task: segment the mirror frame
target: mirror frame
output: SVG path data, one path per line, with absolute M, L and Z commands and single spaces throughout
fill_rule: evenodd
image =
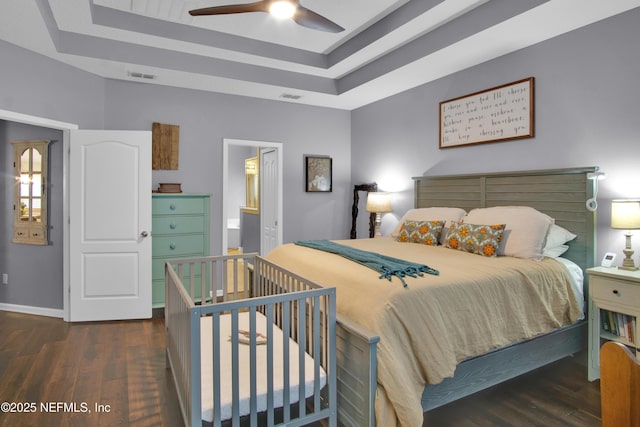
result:
M 51 141 L 45 140 L 27 140 L 10 142 L 14 149 L 14 206 L 13 237 L 12 242 L 22 244 L 48 245 L 48 191 L 49 145 Z M 39 171 L 34 171 L 33 166 L 32 155 L 29 156 L 29 164 L 25 167 L 22 163 L 23 155 L 27 150 L 36 151 L 41 155 L 41 166 Z M 41 174 L 41 181 L 40 196 L 34 195 L 33 186 L 31 178 L 35 172 Z M 25 196 L 20 193 L 25 184 L 20 177 L 27 172 L 29 179 L 29 193 Z M 39 221 L 34 221 L 33 208 L 33 199 L 40 199 Z M 26 212 L 22 206 L 22 199 L 28 199 L 29 203 L 25 204 Z

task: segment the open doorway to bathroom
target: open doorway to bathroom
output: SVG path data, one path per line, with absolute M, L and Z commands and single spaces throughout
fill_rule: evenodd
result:
M 223 184 L 222 253 L 227 254 L 255 252 L 265 255 L 274 247 L 282 243 L 283 193 L 282 174 L 282 144 L 270 142 L 245 140 L 223 139 Z

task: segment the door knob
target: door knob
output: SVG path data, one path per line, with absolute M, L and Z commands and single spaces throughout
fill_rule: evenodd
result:
M 141 237 L 148 237 L 148 235 L 149 235 L 147 231 L 142 231 L 141 233 Z

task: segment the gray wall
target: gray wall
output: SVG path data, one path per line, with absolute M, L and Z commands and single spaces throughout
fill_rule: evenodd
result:
M 158 86 L 106 80 L 4 42 L 0 41 L 0 109 L 76 124 L 85 129 L 150 130 L 153 121 L 180 125 L 180 169 L 176 171 L 153 171 L 153 187 L 160 182 L 181 182 L 185 192 L 208 193 L 212 195 L 211 253 L 221 253 L 222 139 L 229 138 L 279 142 L 283 144 L 284 162 L 284 238 L 286 242 L 302 239 L 325 239 L 347 238 L 349 233 L 350 141 L 350 112 Z M 42 267 L 13 246 L 5 247 L 10 230 L 2 224 L 3 243 L 0 247 L 0 273 L 10 270 L 10 285 L 0 285 L 0 303 L 38 306 L 56 309 L 62 309 L 62 249 L 58 248 L 59 260 Z M 334 159 L 333 168 L 334 189 L 332 193 L 304 193 L 303 154 L 331 155 Z M 6 136 L 0 135 L 3 180 L 6 184 Z M 7 183 L 2 196 L 2 212 L 7 212 Z M 62 173 L 60 164 L 52 166 L 52 173 Z
M 0 120 L 0 208 L 2 213 L 0 217 L 0 272 L 9 274 L 9 285 L 0 285 L 0 302 L 18 305 L 32 306 L 61 309 L 63 292 L 63 171 L 62 167 L 63 153 L 62 132 L 55 130 L 10 122 Z M 12 243 L 13 197 L 13 147 L 7 142 L 18 140 L 31 140 L 33 139 L 57 140 L 49 146 L 49 163 L 50 169 L 48 186 L 49 190 L 49 235 L 50 245 L 44 246 Z
M 106 84 L 105 125 L 106 129 L 150 129 L 153 121 L 180 125 L 180 162 L 178 171 L 153 171 L 154 187 L 159 182 L 180 182 L 184 192 L 208 193 L 212 195 L 212 253 L 217 255 L 221 251 L 222 141 L 226 138 L 278 142 L 283 144 L 284 166 L 284 242 L 302 239 L 328 239 L 347 238 L 350 226 L 350 211 L 349 198 L 351 157 L 350 142 L 350 113 L 345 111 L 268 101 L 258 99 L 152 85 L 108 80 Z M 304 193 L 303 154 L 321 154 L 333 157 L 333 193 Z
M 0 121 L 0 174 L 1 178 L 0 203 L 0 273 L 9 273 L 9 285 L 0 285 L 0 303 L 62 309 L 63 283 L 62 208 L 62 132 L 20 124 Z M 104 121 L 104 79 L 92 75 L 7 43 L 0 40 L 0 56 L 3 64 L 0 68 L 0 109 L 76 124 L 86 128 L 102 129 Z M 13 191 L 12 148 L 7 142 L 15 139 L 58 139 L 51 147 L 51 160 L 50 177 L 52 181 L 50 202 L 51 206 L 50 218 L 53 228 L 50 232 L 51 245 L 45 247 L 11 244 L 12 226 Z
M 104 79 L 66 65 L 0 40 L 0 57 L 2 61 L 0 68 L 0 109 L 75 124 L 87 129 L 102 129 L 104 124 Z
M 632 11 L 455 74 L 356 110 L 352 115 L 352 181 L 356 183 L 376 181 L 383 190 L 394 191 L 393 213 L 383 218 L 383 233 L 390 231 L 404 211 L 413 206 L 412 177 L 427 174 L 446 174 L 587 166 L 598 165 L 608 178 L 600 182 L 598 220 L 598 258 L 608 251 L 622 252 L 624 239 L 622 230 L 610 230 L 610 199 L 640 196 L 640 63 L 640 9 Z M 535 76 L 535 138 L 439 150 L 438 145 L 438 102 L 524 78 Z M 640 231 L 634 238 L 637 264 L 640 251 Z

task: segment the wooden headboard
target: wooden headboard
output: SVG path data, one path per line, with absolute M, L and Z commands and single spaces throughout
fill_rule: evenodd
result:
M 554 218 L 555 222 L 578 236 L 575 240 L 569 243 L 570 249 L 563 255 L 585 269 L 595 265 L 595 232 L 596 222 L 595 213 L 586 209 L 586 201 L 594 196 L 595 180 L 588 178 L 588 174 L 598 171 L 598 167 L 576 168 L 457 175 L 425 176 L 415 177 L 415 207 L 459 207 L 468 211 L 474 208 L 516 205 L 532 207 Z

